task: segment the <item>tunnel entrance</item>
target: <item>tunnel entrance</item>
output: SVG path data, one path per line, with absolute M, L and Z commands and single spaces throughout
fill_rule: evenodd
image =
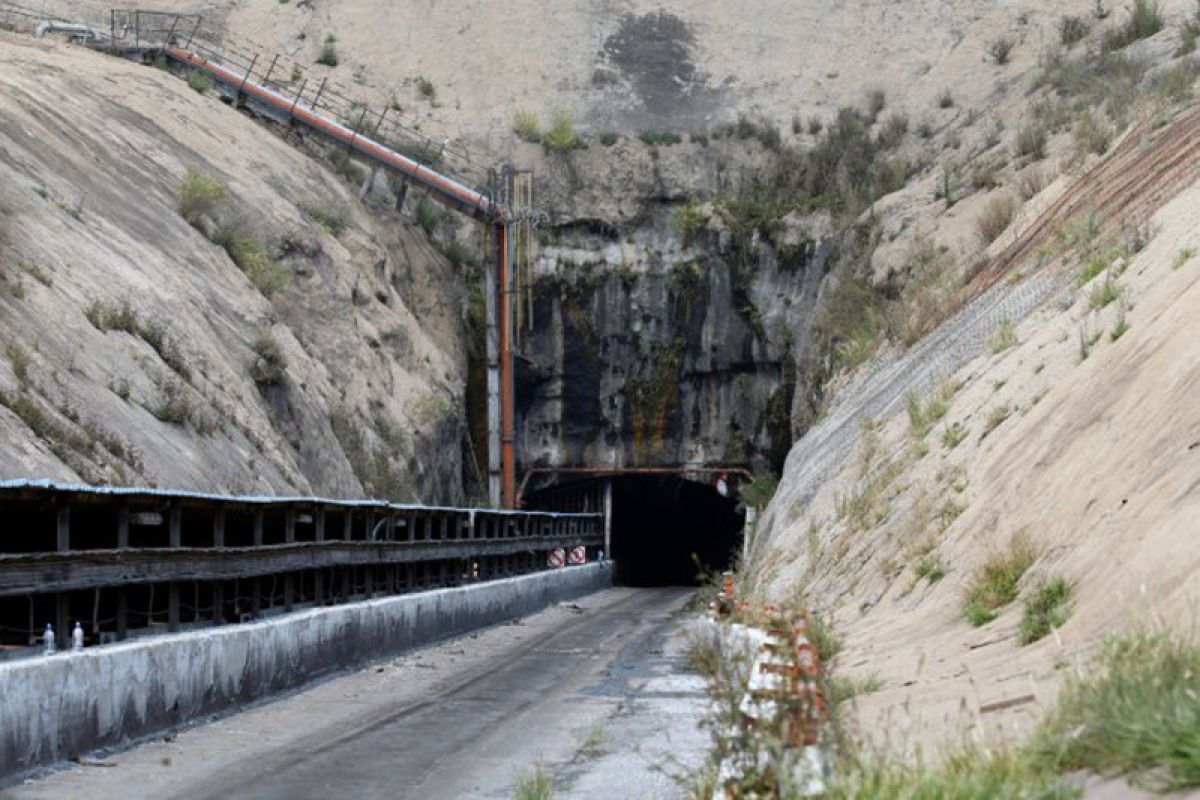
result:
M 612 556 L 617 562 L 617 580 L 624 585 L 638 586 L 695 585 L 702 569 L 718 572 L 728 568 L 741 543 L 744 513 L 738 510 L 736 500 L 721 496 L 713 486 L 676 476 L 656 475 L 652 476 L 622 476 L 613 478 Z

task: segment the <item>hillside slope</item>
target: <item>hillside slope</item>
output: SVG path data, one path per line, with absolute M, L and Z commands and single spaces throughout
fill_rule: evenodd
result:
M 935 752 L 964 735 L 1013 736 L 1023 731 L 1054 698 L 1060 677 L 1087 657 L 1108 634 L 1145 628 L 1194 632 L 1200 592 L 1200 352 L 1194 345 L 1200 333 L 1200 231 L 1195 214 L 1200 184 L 1193 182 L 1158 209 L 1145 224 L 1122 229 L 1116 216 L 1103 223 L 1085 214 L 1052 230 L 1040 256 L 1049 263 L 1032 278 L 1021 273 L 1036 267 L 1037 258 L 1015 263 L 1008 292 L 1031 280 L 1052 281 L 1055 299 L 1016 325 L 991 318 L 982 354 L 930 385 L 915 368 L 897 410 L 877 419 L 859 414 L 852 450 L 829 454 L 832 471 L 816 478 L 808 469 L 821 451 L 799 442 L 765 518 L 749 565 L 750 583 L 763 598 L 804 602 L 827 613 L 844 636 L 845 650 L 837 660 L 845 674 L 880 677 L 883 689 L 858 699 L 861 730 L 907 752 Z M 1017 600 L 999 604 L 996 620 L 972 628 L 965 602 L 986 561 L 1024 554 L 1032 561 L 1016 585 Z M 1031 644 L 1022 644 L 1024 604 L 1056 577 L 1071 585 L 1066 624 Z M 1195 112 L 1159 135 L 1196 142 Z M 852 408 L 860 397 L 851 386 L 840 400 Z M 1123 191 L 1110 182 L 1093 188 L 1095 198 L 1105 190 Z M 1016 704 L 996 710 L 990 704 L 1010 700 Z
M 4 341 L 0 372 L 0 475 L 247 492 L 299 492 L 451 500 L 461 497 L 462 284 L 420 231 L 390 212 L 372 210 L 328 169 L 259 124 L 167 73 L 77 48 L 0 33 L 0 326 Z M 187 170 L 216 179 L 228 187 L 227 203 L 189 226 L 176 209 Z M 226 252 L 237 254 L 259 282 L 238 267 Z M 442 454 L 435 463 L 417 456 L 433 448 Z

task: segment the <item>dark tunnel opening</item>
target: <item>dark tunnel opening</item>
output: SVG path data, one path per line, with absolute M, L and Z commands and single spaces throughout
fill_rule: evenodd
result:
M 646 475 L 613 477 L 612 557 L 617 563 L 618 583 L 635 586 L 695 585 L 703 571 L 719 572 L 729 567 L 741 543 L 744 513 L 738 509 L 736 500 L 721 496 L 712 485 L 673 476 Z

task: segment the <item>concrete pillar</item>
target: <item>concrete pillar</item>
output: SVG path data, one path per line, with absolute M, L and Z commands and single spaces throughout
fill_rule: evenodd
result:
M 129 528 L 130 514 L 129 507 L 127 502 L 123 502 L 118 506 L 117 517 L 117 549 L 124 549 L 128 547 L 129 543 Z
M 225 527 L 226 515 L 224 509 L 218 509 L 214 512 L 213 527 L 213 548 L 223 548 L 225 543 Z
M 294 509 L 288 508 L 285 513 L 285 543 L 290 544 L 295 542 L 295 533 L 296 515 Z
M 314 512 L 314 537 L 315 541 L 320 542 L 325 540 L 326 512 L 323 508 L 317 508 Z
M 262 546 L 264 538 L 265 514 L 264 510 L 260 508 L 255 510 L 254 514 L 253 541 L 254 546 Z
M 121 586 L 116 589 L 117 595 L 116 624 L 116 637 L 119 641 L 127 638 L 128 630 L 128 590 L 126 586 Z
M 352 539 L 353 514 L 348 508 L 343 511 L 343 529 L 342 536 L 343 540 L 348 541 Z
M 70 548 L 70 505 L 63 503 L 57 508 L 56 527 L 56 548 L 58 552 L 67 552 Z
M 252 617 L 257 618 L 261 616 L 261 579 L 257 576 L 251 579 L 249 588 L 250 594 L 250 608 Z
M 224 584 L 220 581 L 214 581 L 212 584 L 212 605 L 213 607 L 211 621 L 213 625 L 222 625 L 224 622 L 223 610 L 224 600 Z
M 178 548 L 182 546 L 181 535 L 181 507 L 179 501 L 172 501 L 169 508 L 169 546 L 172 548 Z
M 291 612 L 294 607 L 294 577 L 293 573 L 288 573 L 284 575 L 284 607 L 286 612 Z
M 173 632 L 179 630 L 180 624 L 180 601 L 179 586 L 177 582 L 173 581 L 169 583 L 168 600 L 168 630 Z
M 70 632 L 69 605 L 69 598 L 66 592 L 58 592 L 56 596 L 55 633 L 58 650 L 69 649 L 71 640 Z
M 605 481 L 604 488 L 603 508 L 604 520 L 604 553 L 606 558 L 611 558 L 612 549 L 612 481 L 610 479 Z

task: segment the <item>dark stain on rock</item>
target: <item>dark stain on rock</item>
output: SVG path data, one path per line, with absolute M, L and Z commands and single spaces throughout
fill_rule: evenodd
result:
M 675 15 L 659 11 L 638 16 L 628 13 L 621 19 L 617 31 L 605 40 L 601 54 L 631 85 L 637 99 L 644 108 L 664 117 L 674 114 L 700 111 L 714 103 L 716 93 L 707 85 L 707 77 L 694 63 L 695 37 L 684 21 Z

